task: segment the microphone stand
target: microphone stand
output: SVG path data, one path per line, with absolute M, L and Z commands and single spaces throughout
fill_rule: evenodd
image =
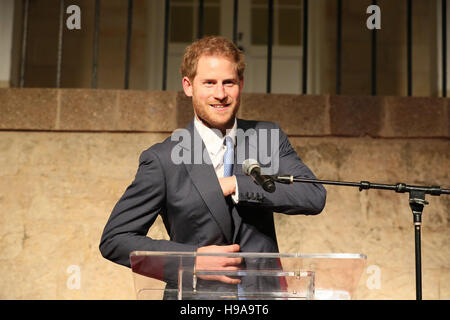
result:
M 359 191 L 371 189 L 376 189 L 391 190 L 400 193 L 409 193 L 409 204 L 412 211 L 415 233 L 415 254 L 416 288 L 416 300 L 422 300 L 422 282 L 421 259 L 421 236 L 422 214 L 424 205 L 430 204 L 425 199 L 425 195 L 428 194 L 435 196 L 439 196 L 442 194 L 450 194 L 450 189 L 443 189 L 439 186 L 413 186 L 402 183 L 398 183 L 394 185 L 372 183 L 368 181 L 354 182 L 347 182 L 299 178 L 295 178 L 292 176 L 269 176 L 273 181 L 286 184 L 291 184 L 295 182 L 325 184 L 343 186 L 358 187 Z

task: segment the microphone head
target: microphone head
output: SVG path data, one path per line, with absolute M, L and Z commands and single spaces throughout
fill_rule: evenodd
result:
M 260 168 L 260 166 L 258 162 L 254 159 L 245 159 L 242 165 L 243 172 L 247 175 L 250 175 L 251 171 L 255 168 Z

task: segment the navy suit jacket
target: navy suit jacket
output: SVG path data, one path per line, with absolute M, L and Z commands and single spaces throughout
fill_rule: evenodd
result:
M 319 214 L 325 205 L 326 192 L 321 184 L 297 183 L 290 185 L 276 183 L 276 192 L 267 193 L 248 176 L 244 174 L 240 162 L 234 165 L 233 170 L 237 180 L 240 201 L 236 205 L 228 197 L 224 197 L 213 166 L 207 163 L 198 164 L 194 163 L 199 151 L 192 147 L 194 143 L 189 144 L 169 137 L 163 142 L 154 145 L 142 153 L 139 160 L 139 166 L 134 180 L 115 206 L 104 229 L 100 244 L 100 251 L 105 258 L 130 268 L 130 260 L 129 256 L 132 251 L 194 251 L 201 246 L 239 244 L 242 252 L 278 252 L 278 248 L 274 224 L 273 212 L 289 214 Z M 246 133 L 245 139 L 238 139 L 236 150 L 244 149 L 250 154 L 266 142 L 272 162 L 277 156 L 279 174 L 288 174 L 296 177 L 315 178 L 312 172 L 300 159 L 289 142 L 287 137 L 275 122 L 237 120 L 237 128 Z M 171 240 L 152 239 L 146 235 L 159 214 Z M 255 146 L 253 134 L 278 131 L 278 141 L 274 144 L 272 139 L 260 139 Z M 185 129 L 191 136 L 192 142 L 201 140 L 193 121 Z M 179 164 L 174 163 L 173 157 L 184 152 L 191 161 Z M 247 158 L 235 152 L 237 160 Z M 206 146 L 201 142 L 202 153 Z

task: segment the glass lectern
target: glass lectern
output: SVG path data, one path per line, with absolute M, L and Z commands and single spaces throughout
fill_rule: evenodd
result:
M 287 254 L 265 253 L 211 253 L 205 254 L 193 252 L 163 252 L 135 251 L 130 254 L 130 259 L 137 299 L 215 300 L 226 299 L 237 300 L 284 299 L 288 300 L 295 299 L 351 299 L 358 284 L 366 262 L 366 256 L 362 254 Z M 241 259 L 241 263 L 238 267 L 228 268 L 223 268 L 221 262 L 224 257 Z M 196 266 L 196 262 L 199 257 L 208 261 L 207 267 L 200 269 Z M 238 284 L 230 284 L 223 282 L 224 277 L 240 280 Z

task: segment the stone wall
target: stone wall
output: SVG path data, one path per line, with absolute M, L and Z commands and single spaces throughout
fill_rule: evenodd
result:
M 175 129 L 186 125 L 193 118 L 192 107 L 182 93 L 112 90 L 65 89 L 0 89 L 0 299 L 135 299 L 132 275 L 129 269 L 112 263 L 101 257 L 98 246 L 103 228 L 114 205 L 134 177 L 140 153 L 149 146 L 164 139 Z M 437 185 L 450 189 L 449 164 L 449 126 L 450 122 L 449 99 L 353 96 L 314 96 L 245 94 L 238 117 L 277 121 L 289 136 L 292 144 L 302 159 L 320 179 L 355 181 L 365 180 L 390 184 L 401 182 L 414 185 Z M 276 214 L 277 233 L 281 253 L 362 253 L 367 255 L 367 263 L 356 294 L 356 299 L 415 299 L 415 292 L 413 219 L 408 203 L 408 195 L 379 190 L 360 191 L 356 188 L 327 186 L 328 195 L 326 207 L 320 216 L 290 216 Z M 445 195 L 440 197 L 428 196 L 429 205 L 424 208 L 422 233 L 423 293 L 424 299 L 450 299 L 450 197 Z M 159 218 L 148 235 L 158 238 L 168 238 Z M 80 269 L 81 288 L 70 288 L 72 265 Z

